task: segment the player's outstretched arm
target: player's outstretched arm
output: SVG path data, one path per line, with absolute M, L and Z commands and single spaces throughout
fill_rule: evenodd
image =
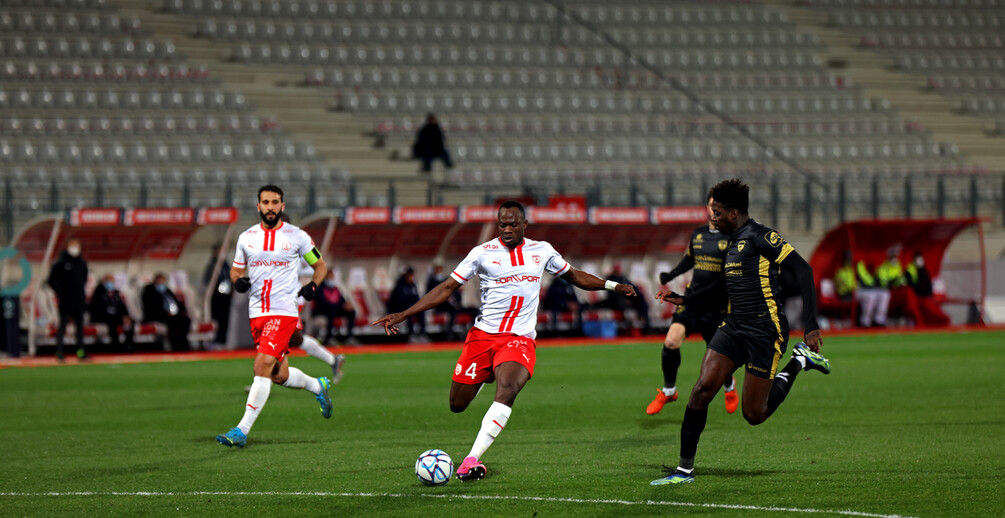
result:
M 804 336 L 805 343 L 815 352 L 819 352 L 820 347 L 823 343 L 817 319 L 816 305 L 817 301 L 812 268 L 799 254 L 793 251 L 782 261 L 781 266 L 792 273 L 796 277 L 799 287 L 803 302 Z
M 382 325 L 385 329 L 387 335 L 397 334 L 398 330 L 397 325 L 412 316 L 438 306 L 448 301 L 451 295 L 462 285 L 452 278 L 448 278 L 431 290 L 412 306 L 402 312 L 389 314 L 373 322 L 372 325 L 378 326 Z
M 593 291 L 606 289 L 606 281 L 597 277 L 594 275 L 572 267 L 569 271 L 562 276 L 563 279 L 581 289 Z M 634 287 L 629 284 L 622 284 L 618 283 L 612 290 L 627 296 L 632 297 L 637 296 Z

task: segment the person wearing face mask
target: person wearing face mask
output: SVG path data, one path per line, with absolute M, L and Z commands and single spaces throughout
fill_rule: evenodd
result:
M 84 345 L 84 316 L 86 301 L 85 290 L 88 274 L 88 265 L 81 256 L 82 250 L 80 241 L 72 238 L 51 269 L 48 284 L 56 294 L 58 302 L 59 322 L 56 338 L 56 358 L 62 362 L 64 355 L 64 337 L 68 321 L 74 321 L 76 353 L 79 359 L 88 358 Z
M 933 290 L 931 277 L 927 269 L 924 256 L 920 251 L 915 251 L 912 260 L 904 269 L 904 278 L 911 291 L 904 296 L 905 314 L 913 322 L 916 327 L 937 327 L 948 326 L 951 322 L 949 318 L 942 310 L 939 304 L 933 299 Z
M 144 317 L 144 322 L 159 322 L 165 325 L 168 331 L 168 340 L 171 350 L 185 350 L 189 348 L 188 337 L 191 321 L 187 314 L 187 310 L 183 302 L 168 288 L 166 276 L 162 273 L 158 273 L 151 284 L 145 287 L 142 294 L 142 302 Z
M 344 342 L 349 345 L 359 345 L 353 334 L 356 312 L 352 302 L 343 296 L 337 284 L 334 271 L 329 270 L 323 282 L 318 288 L 318 293 L 314 300 L 313 310 L 315 315 L 323 316 L 326 320 L 325 333 L 322 343 L 330 344 L 336 340 L 339 331 L 335 319 L 341 317 L 346 323 L 346 337 Z
M 106 274 L 92 294 L 89 305 L 89 312 L 92 323 L 104 323 L 108 328 L 111 344 L 115 350 L 119 350 L 123 347 L 120 338 L 120 328 L 125 340 L 125 350 L 130 352 L 133 348 L 133 331 L 132 320 L 121 294 L 115 285 L 115 280 L 113 274 Z

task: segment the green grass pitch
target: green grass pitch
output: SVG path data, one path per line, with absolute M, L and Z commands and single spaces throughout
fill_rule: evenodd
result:
M 1001 387 L 1005 366 L 1005 333 L 999 332 L 827 337 L 824 349 L 835 371 L 827 377 L 816 371 L 803 372 L 778 412 L 763 424 L 752 428 L 739 414 L 726 415 L 720 394 L 713 403 L 698 452 L 695 484 L 652 487 L 648 483 L 661 475 L 660 464 L 676 464 L 684 400 L 697 376 L 703 343 L 686 342 L 678 385 L 684 396 L 655 417 L 643 412 L 661 382 L 659 343 L 539 348 L 536 375 L 519 397 L 507 427 L 484 458 L 490 475 L 481 481 L 425 488 L 412 473 L 416 456 L 428 448 L 444 448 L 457 464 L 467 452 L 492 397 L 490 385 L 463 414 L 451 414 L 446 401 L 456 351 L 349 356 L 344 382 L 334 388 L 335 417 L 324 421 L 311 394 L 276 386 L 244 449 L 227 449 L 213 439 L 240 420 L 251 375 L 251 360 L 125 365 L 92 365 L 0 369 L 0 515 L 9 516 L 597 516 L 783 516 L 852 514 L 929 517 L 1005 515 L 1005 399 Z M 317 360 L 297 356 L 292 363 L 313 376 L 327 372 Z

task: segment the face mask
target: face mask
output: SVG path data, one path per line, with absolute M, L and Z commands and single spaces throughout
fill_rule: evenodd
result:
M 81 248 L 78 246 L 67 247 L 67 251 L 69 255 L 75 257 L 79 257 L 81 253 Z
M 334 280 L 325 280 L 323 285 L 329 288 L 335 287 L 336 284 Z
M 923 257 L 919 257 L 915 259 L 915 262 L 916 266 L 920 267 L 924 267 L 925 263 L 924 259 Z
M 167 291 L 167 286 L 164 284 L 157 284 L 156 283 L 155 288 L 158 292 L 163 293 Z
M 115 286 L 113 282 L 105 282 L 103 284 L 106 290 L 110 292 L 114 290 Z

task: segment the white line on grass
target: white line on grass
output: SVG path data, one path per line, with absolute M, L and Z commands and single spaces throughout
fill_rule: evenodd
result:
M 0 492 L 0 496 L 24 496 L 31 497 L 48 496 L 53 497 L 76 496 L 126 496 L 145 497 L 168 496 L 303 496 L 336 497 L 389 498 L 412 498 L 416 497 L 469 500 L 500 500 L 600 504 L 689 507 L 819 514 L 831 514 L 875 518 L 912 518 L 905 515 L 879 514 L 845 510 L 831 510 L 804 508 L 769 507 L 749 505 L 681 502 L 647 500 L 589 499 L 527 496 L 486 495 L 441 495 L 419 494 L 374 493 L 320 492 L 237 492 L 207 491 L 173 492 L 113 492 L 70 491 L 72 492 Z

